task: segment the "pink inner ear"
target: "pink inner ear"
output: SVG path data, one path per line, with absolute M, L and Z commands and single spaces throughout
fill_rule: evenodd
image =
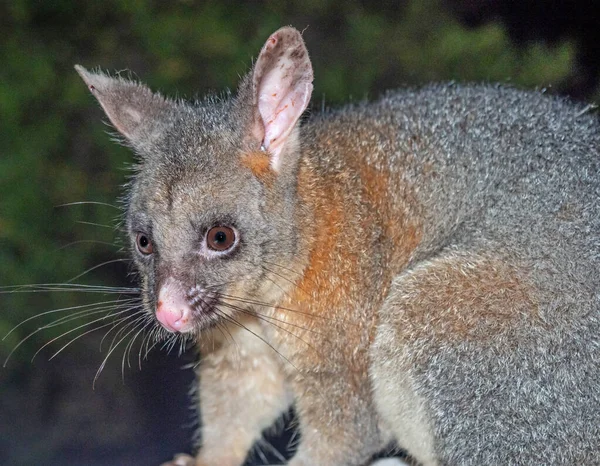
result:
M 273 168 L 277 169 L 280 165 L 279 156 L 287 138 L 293 129 L 297 121 L 307 106 L 312 92 L 312 68 L 305 48 L 299 33 L 294 31 L 291 38 L 286 36 L 288 32 L 283 30 L 281 36 L 277 32 L 270 37 L 262 51 L 258 61 L 256 70 L 261 76 L 258 83 L 258 108 L 264 129 L 263 146 L 270 152 Z
M 290 89 L 278 85 L 280 81 L 274 80 L 273 86 L 269 87 L 265 87 L 264 91 L 259 95 L 259 111 L 264 124 L 265 132 L 264 142 L 265 148 L 273 150 L 279 145 L 278 140 L 282 143 L 285 138 L 293 128 L 296 122 L 308 104 L 312 88 L 312 84 L 303 82 Z

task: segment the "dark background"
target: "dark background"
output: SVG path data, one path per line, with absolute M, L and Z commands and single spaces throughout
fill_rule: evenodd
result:
M 13 285 L 65 282 L 92 267 L 106 263 L 77 279 L 76 283 L 135 287 L 119 229 L 120 213 L 118 201 L 132 155 L 111 140 L 100 109 L 74 71 L 74 63 L 111 70 L 129 70 L 152 87 L 168 95 L 186 98 L 234 87 L 270 33 L 287 23 L 302 29 L 316 70 L 312 112 L 344 101 L 375 97 L 385 89 L 442 80 L 491 81 L 566 95 L 578 100 L 600 103 L 600 22 L 590 1 L 423 0 L 370 2 L 354 0 L 252 1 L 189 1 L 153 2 L 108 0 L 96 2 L 14 0 L 0 4 L 0 338 L 21 321 L 49 310 L 113 299 L 109 296 L 70 292 L 10 292 Z M 9 465 L 157 465 L 179 451 L 190 451 L 195 419 L 188 396 L 195 354 L 191 351 L 182 356 L 154 350 L 138 369 L 137 346 L 133 351 L 132 368 L 121 369 L 123 349 L 117 349 L 93 387 L 96 372 L 106 355 L 106 344 L 99 351 L 103 330 L 81 337 L 52 360 L 47 360 L 72 338 L 84 333 L 86 327 L 51 340 L 92 318 L 45 328 L 23 342 L 0 371 L 0 464 Z M 1 363 L 26 335 L 64 314 L 44 316 L 26 323 L 0 342 Z M 58 206 L 83 201 L 106 203 L 69 206 Z M 32 362 L 35 351 L 52 340 Z

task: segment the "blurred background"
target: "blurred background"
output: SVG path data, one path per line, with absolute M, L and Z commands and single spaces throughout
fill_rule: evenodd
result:
M 10 465 L 157 465 L 179 451 L 191 451 L 195 424 L 188 393 L 193 379 L 190 367 L 197 355 L 156 349 L 139 362 L 137 345 L 132 351 L 131 366 L 122 358 L 128 339 L 118 346 L 94 384 L 95 375 L 107 356 L 108 341 L 100 342 L 108 327 L 76 338 L 99 323 L 83 326 L 95 317 L 74 314 L 84 306 L 131 295 L 75 292 L 58 288 L 51 292 L 11 287 L 28 284 L 71 283 L 117 287 L 135 286 L 120 229 L 120 202 L 132 155 L 112 141 L 102 112 L 73 69 L 74 63 L 114 71 L 127 70 L 163 94 L 187 98 L 234 88 L 271 32 L 288 23 L 303 31 L 316 74 L 312 111 L 353 100 L 373 98 L 386 89 L 446 80 L 502 83 L 524 88 L 533 88 L 587 102 L 600 102 L 600 23 L 592 1 L 422 0 L 368 2 L 363 0 L 239 1 L 144 1 L 106 0 L 98 2 L 11 0 L 0 5 L 0 339 L 0 365 L 0 410 L 0 464 Z M 257 453 L 247 464 L 264 464 Z M 37 316 L 9 333 L 14 326 L 33 316 Z M 73 309 L 41 315 L 46 310 Z

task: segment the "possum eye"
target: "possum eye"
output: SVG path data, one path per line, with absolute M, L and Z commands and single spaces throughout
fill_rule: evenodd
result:
M 221 252 L 230 249 L 234 245 L 236 237 L 235 232 L 232 228 L 224 226 L 215 226 L 208 231 L 206 239 L 207 244 L 210 249 Z
M 153 253 L 153 246 L 152 242 L 148 236 L 144 233 L 139 232 L 136 236 L 136 244 L 139 252 L 145 255 L 149 255 Z

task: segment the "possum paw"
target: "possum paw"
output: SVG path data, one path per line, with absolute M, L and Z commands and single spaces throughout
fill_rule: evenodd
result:
M 189 455 L 185 454 L 176 454 L 172 460 L 161 464 L 161 466 L 198 466 L 195 458 Z

